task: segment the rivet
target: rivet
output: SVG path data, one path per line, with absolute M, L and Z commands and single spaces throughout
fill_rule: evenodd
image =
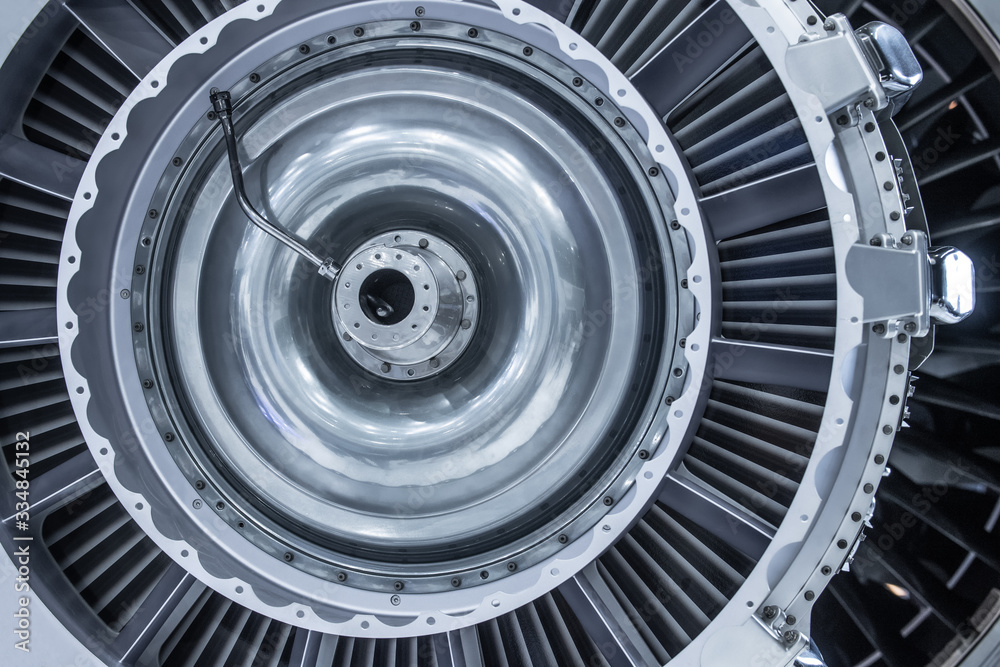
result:
M 424 15 L 425 11 L 424 7 L 420 6 L 418 6 L 415 10 L 415 15 L 419 17 L 420 17 Z
M 148 212 L 148 217 L 152 219 L 156 218 L 159 212 L 155 209 L 150 209 Z
M 457 577 L 455 577 L 451 579 L 451 585 L 454 587 L 460 587 L 461 583 L 461 579 Z
M 889 435 L 893 433 L 893 428 L 889 425 L 884 425 L 882 429 L 883 433 L 887 435 Z
M 182 158 L 178 157 L 173 157 L 172 162 L 173 166 L 178 167 L 180 167 L 183 163 L 183 162 Z
M 681 225 L 680 224 L 677 220 L 674 220 L 670 222 L 670 228 L 675 231 L 680 229 Z
M 507 566 L 508 571 L 512 572 L 516 571 L 518 565 L 514 562 L 508 562 L 506 568 Z
M 865 128 L 864 128 L 866 132 L 871 133 L 875 131 L 876 127 L 874 123 L 870 122 L 866 123 Z
M 440 360 L 436 358 L 431 358 L 433 359 L 429 360 L 429 364 L 431 368 L 438 368 L 440 365 Z
M 862 518 L 862 515 L 858 512 L 853 512 L 851 516 L 852 520 L 855 522 L 860 522 Z
M 652 177 L 656 177 L 658 176 L 660 172 L 658 168 L 656 167 L 651 167 L 648 171 L 649 176 Z
M 686 289 L 688 288 L 688 280 L 685 278 L 681 280 L 680 284 L 681 288 Z
M 249 77 L 250 82 L 253 83 L 258 83 L 260 80 L 260 75 L 257 73 L 251 73 Z
M 886 159 L 886 155 L 884 152 L 880 151 L 875 154 L 875 159 L 880 162 L 885 160 Z
M 174 434 L 171 432 L 166 432 L 163 437 L 165 441 L 170 442 L 174 440 Z
M 401 598 L 397 595 L 393 595 L 390 597 L 390 601 L 393 606 L 398 606 L 401 602 Z
M 901 374 L 905 371 L 904 367 L 900 364 L 896 364 L 893 369 L 896 374 Z
M 641 460 L 645 460 L 649 458 L 649 452 L 646 450 L 641 450 L 638 452 L 638 456 Z
M 390 364 L 386 363 L 383 362 L 380 367 L 380 370 L 384 373 L 388 373 L 391 369 L 391 368 Z
M 907 335 L 901 333 L 897 335 L 897 342 L 902 343 L 906 343 L 908 339 Z
M 137 265 L 135 268 L 135 273 L 138 275 L 143 275 L 145 271 L 145 267 L 142 265 Z
M 842 549 L 846 549 L 848 545 L 847 541 L 843 539 L 839 539 L 837 543 L 838 548 Z
M 614 502 L 613 498 L 609 496 L 605 496 L 603 500 L 604 505 L 609 506 L 613 504 Z
M 221 501 L 218 501 L 216 505 L 217 510 L 221 511 L 225 509 L 225 503 Z
M 480 572 L 480 578 L 484 580 L 488 579 L 489 577 L 489 572 L 485 570 L 484 570 Z
M 153 381 L 149 379 L 146 379 L 142 381 L 142 386 L 147 389 L 152 388 L 153 386 Z
M 797 618 L 793 615 L 788 615 L 785 620 L 786 620 L 786 624 L 791 625 L 795 625 L 797 621 Z
M 147 247 L 151 245 L 152 241 L 150 237 L 144 237 L 142 240 L 142 245 Z
M 202 480 L 197 480 L 195 483 L 195 488 L 199 490 L 203 490 L 205 487 L 205 482 Z
M 804 595 L 804 598 L 808 601 L 812 601 L 815 597 L 815 593 L 812 591 L 806 591 Z
M 419 31 L 421 26 L 419 22 L 418 21 L 414 21 L 410 23 L 410 27 L 412 31 Z
M 356 27 L 353 32 L 353 34 L 357 37 L 362 37 L 365 33 L 365 32 L 364 28 L 360 27 Z
M 836 26 L 835 22 L 831 20 L 827 20 L 824 24 L 824 29 L 830 32 L 834 31 L 836 30 Z
M 874 486 L 870 483 L 866 483 L 863 488 L 863 491 L 867 494 L 871 494 L 874 490 Z
M 616 117 L 614 120 L 614 124 L 618 127 L 623 127 L 625 126 L 625 122 L 624 118 L 620 117 Z
M 837 117 L 836 121 L 838 125 L 845 126 L 849 123 L 849 119 L 847 115 L 841 115 Z
M 195 499 L 192 503 L 192 507 L 197 510 L 201 508 L 203 504 L 202 500 L 198 499 Z
M 208 120 L 212 121 L 216 120 L 217 116 L 215 112 L 214 111 L 209 111 L 207 112 L 207 116 Z
M 573 86 L 578 87 L 582 86 L 583 82 L 582 78 L 578 77 L 574 77 L 572 81 Z
M 395 581 L 393 585 L 393 586 L 396 591 L 400 591 L 403 590 L 404 586 L 404 582 L 400 581 Z
M 145 329 L 143 323 L 139 322 L 135 322 L 133 325 L 133 330 L 137 333 L 141 332 Z
M 419 247 L 423 249 L 425 249 L 429 246 L 429 241 L 425 238 L 421 238 L 418 242 Z
M 131 293 L 128 289 L 123 289 L 120 291 L 120 295 L 122 299 L 127 299 L 129 298 Z
M 338 572 L 336 576 L 337 580 L 341 582 L 346 581 L 348 575 L 344 572 Z
M 286 562 L 290 562 L 294 559 L 294 555 L 290 552 L 285 552 L 283 556 L 283 557 Z
M 810 25 L 815 25 L 818 23 L 818 19 L 815 15 L 810 15 L 807 19 L 807 23 Z
M 917 326 L 916 323 L 915 323 L 911 321 L 904 324 L 904 330 L 907 332 L 912 333 L 916 330 Z
M 327 42 L 330 46 L 331 45 L 335 44 L 337 40 L 335 35 L 331 35 L 327 37 Z
M 899 220 L 901 216 L 899 212 L 897 211 L 892 211 L 890 214 L 890 219 L 894 221 L 898 221 Z
M 664 400 L 665 405 L 671 405 L 674 401 L 675 400 L 673 396 L 667 396 Z
M 467 33 L 470 38 L 476 38 L 478 35 L 478 30 L 475 28 L 470 28 Z
M 469 329 L 471 326 L 471 321 L 468 319 L 463 319 L 460 325 L 462 329 Z
M 464 270 L 460 270 L 456 272 L 456 276 L 457 280 L 462 281 L 466 279 L 467 275 L 465 271 Z
M 878 335 L 883 335 L 886 330 L 885 324 L 881 323 L 877 323 L 872 326 L 872 332 Z
M 531 56 L 533 53 L 533 48 L 529 46 L 525 46 L 522 51 L 524 56 Z
M 883 188 L 887 191 L 891 191 L 894 189 L 894 185 L 891 181 L 887 181 L 883 184 Z
M 874 459 L 875 463 L 879 465 L 883 464 L 885 462 L 885 458 L 883 455 L 879 454 L 874 457 Z
M 830 575 L 832 572 L 832 568 L 828 566 L 823 566 L 821 569 L 821 573 L 826 576 Z
M 564 534 L 560 534 L 557 539 L 560 543 L 564 544 L 568 542 L 568 536 Z

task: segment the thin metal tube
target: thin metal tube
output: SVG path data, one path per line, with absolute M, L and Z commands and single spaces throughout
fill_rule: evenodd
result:
M 335 278 L 341 267 L 331 258 L 322 259 L 310 250 L 299 240 L 280 227 L 272 223 L 254 209 L 246 194 L 241 165 L 239 159 L 236 138 L 231 115 L 232 109 L 230 93 L 213 88 L 210 97 L 225 138 L 229 162 L 236 198 L 241 208 L 252 223 L 266 233 L 297 253 L 315 266 L 320 274 L 332 280 Z

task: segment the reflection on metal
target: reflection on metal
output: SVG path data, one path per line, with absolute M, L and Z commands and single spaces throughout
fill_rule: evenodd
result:
M 923 71 L 913 52 L 912 47 L 898 29 L 881 22 L 871 22 L 855 30 L 858 38 L 890 101 L 891 106 L 890 113 L 895 113 L 910 97 L 923 78 Z
M 931 266 L 931 305 L 930 314 L 939 324 L 954 324 L 962 321 L 972 314 L 975 307 L 975 270 L 972 260 L 963 252 L 952 247 L 939 247 L 929 249 L 929 259 Z

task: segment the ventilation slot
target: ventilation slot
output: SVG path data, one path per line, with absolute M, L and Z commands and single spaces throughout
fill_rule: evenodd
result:
M 755 45 L 700 88 L 668 118 L 667 123 L 685 154 L 704 195 L 708 196 L 739 187 L 811 163 L 812 154 L 791 102 L 761 48 Z
M 58 264 L 62 236 L 70 206 L 68 202 L 12 181 L 4 180 L 0 182 L 0 311 L 55 307 Z
M 718 243 L 723 289 L 723 310 L 722 333 L 727 338 L 829 350 L 834 347 L 836 318 L 836 284 L 834 252 L 830 224 L 825 209 Z
M 497 667 L 541 665 L 560 667 L 583 665 L 598 667 L 607 667 L 608 663 L 577 620 L 575 615 L 557 590 L 513 612 L 476 626 L 485 667 Z
M 120 631 L 168 568 L 170 560 L 143 532 L 129 516 L 107 485 L 101 481 L 99 486 L 88 490 L 47 516 L 43 525 L 43 540 L 51 555 L 72 585 L 104 623 L 114 631 Z M 36 435 L 32 433 L 32 443 L 36 443 Z
M 138 81 L 124 66 L 81 29 L 77 29 L 69 38 L 58 54 L 33 95 L 24 115 L 23 130 L 27 139 L 75 158 L 88 159 L 105 128 Z
M 781 522 L 796 492 L 814 446 L 822 417 L 825 393 L 779 387 L 717 381 L 710 395 L 704 418 L 683 462 L 688 472 L 772 526 L 777 527 Z
M 12 474 L 15 469 L 15 445 L 17 432 L 29 431 L 31 436 L 31 478 L 37 478 L 58 465 L 87 449 L 84 439 L 77 425 L 64 382 L 57 345 L 4 348 L 0 349 L 0 427 L 5 461 Z
M 246 0 L 135 0 L 134 5 L 171 40 L 176 44 L 182 41 L 212 20 Z
M 754 565 L 753 561 L 664 505 L 656 503 L 640 522 L 598 561 L 597 570 L 658 662 L 664 663 L 682 651 L 715 617 L 745 580 Z

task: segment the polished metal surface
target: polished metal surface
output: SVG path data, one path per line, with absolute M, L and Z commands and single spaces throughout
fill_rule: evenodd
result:
M 857 29 L 856 33 L 890 100 L 893 112 L 903 105 L 923 79 L 923 70 L 914 53 L 911 46 L 899 29 L 882 22 L 871 22 Z
M 648 426 L 635 418 L 652 397 L 633 389 L 659 354 L 648 332 L 672 325 L 670 303 L 662 304 L 661 262 L 643 242 L 659 214 L 635 209 L 636 185 L 619 180 L 623 166 L 645 180 L 642 167 L 625 167 L 614 152 L 593 150 L 595 145 L 616 145 L 620 131 L 615 124 L 594 119 L 589 104 L 566 87 L 550 97 L 511 60 L 476 46 L 442 45 L 443 57 L 427 58 L 436 45 L 424 30 L 416 52 L 401 39 L 363 68 L 344 66 L 321 79 L 285 74 L 272 85 L 281 95 L 258 95 L 235 110 L 255 205 L 313 247 L 349 259 L 333 285 L 304 272 L 296 255 L 244 224 L 224 155 L 211 140 L 191 159 L 181 181 L 189 206 L 165 203 L 166 230 L 151 265 L 164 300 L 151 302 L 151 327 L 162 374 L 177 377 L 175 414 L 184 415 L 192 434 L 182 438 L 215 483 L 232 489 L 227 502 L 259 526 L 277 525 L 291 544 L 321 559 L 392 573 L 440 574 L 462 559 L 474 563 L 512 556 L 547 541 L 603 498 Z M 394 305 L 378 282 L 411 293 Z
M 976 292 L 975 268 L 971 259 L 963 252 L 953 247 L 938 247 L 929 249 L 929 260 L 931 264 L 931 302 L 930 315 L 938 324 L 955 324 L 962 321 L 972 314 L 975 308 Z

